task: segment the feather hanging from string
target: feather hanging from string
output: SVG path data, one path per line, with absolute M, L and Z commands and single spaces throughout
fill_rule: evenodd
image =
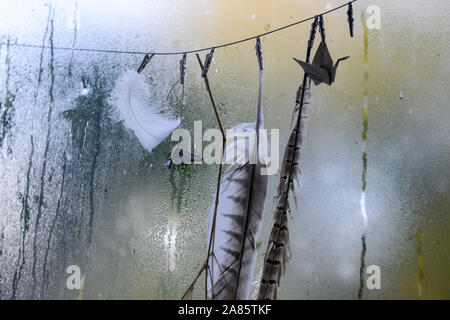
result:
M 261 45 L 258 37 L 256 47 L 259 64 L 259 88 L 257 118 L 255 123 L 244 123 L 232 128 L 237 129 L 253 128 L 253 134 L 245 151 L 249 156 L 249 162 L 239 166 L 224 177 L 220 184 L 219 202 L 217 207 L 216 218 L 214 222 L 215 198 L 209 216 L 208 239 L 208 247 L 212 244 L 212 249 L 208 258 L 209 275 L 207 279 L 207 287 L 209 298 L 217 300 L 236 300 L 248 299 L 257 255 L 256 242 L 258 238 L 262 224 L 262 217 L 267 188 L 267 177 L 262 170 L 266 165 L 263 151 L 267 146 L 267 137 L 258 133 L 263 127 L 262 100 L 261 102 L 263 70 L 262 66 Z M 225 153 L 238 149 L 237 159 L 241 158 L 242 142 L 237 141 L 229 147 Z M 230 156 L 225 155 L 225 159 Z
M 277 288 L 280 283 L 280 279 L 285 270 L 287 257 L 287 250 L 289 250 L 289 231 L 288 226 L 287 213 L 290 209 L 289 198 L 288 199 L 289 191 L 292 191 L 292 196 L 297 207 L 297 200 L 295 187 L 299 185 L 301 149 L 306 132 L 306 122 L 308 118 L 309 111 L 312 100 L 310 92 L 309 85 L 307 85 L 304 95 L 303 105 L 301 109 L 300 128 L 298 135 L 296 128 L 293 129 L 284 153 L 276 199 L 277 201 L 273 225 L 270 235 L 268 247 L 265 256 L 262 276 L 258 295 L 258 299 L 263 300 L 270 300 L 277 299 Z M 299 97 L 302 87 L 297 90 L 297 103 L 294 111 L 294 115 L 299 112 Z M 288 179 L 293 180 L 288 185 Z
M 146 81 L 145 76 L 132 70 L 128 70 L 119 77 L 111 94 L 109 100 L 111 107 L 110 117 L 116 121 L 123 121 L 124 126 L 128 129 L 133 131 L 143 147 L 150 152 L 168 136 L 180 123 L 181 119 L 173 119 L 167 114 L 162 112 L 158 106 L 158 102 L 152 98 L 151 89 Z
M 266 197 L 267 183 L 267 176 L 260 173 L 264 165 L 248 163 L 238 167 L 224 177 L 221 183 L 214 235 L 213 240 L 213 248 L 209 261 L 208 294 L 211 299 L 227 300 L 242 299 L 248 299 L 257 255 L 256 244 L 261 228 L 264 202 Z M 209 223 L 208 240 L 211 234 L 215 200 L 214 198 L 209 217 Z M 265 143 L 262 138 L 260 143 Z
M 280 278 L 284 274 L 289 246 L 289 231 L 288 226 L 287 213 L 290 209 L 289 198 L 289 190 L 293 191 L 293 197 L 296 205 L 295 185 L 295 181 L 298 186 L 300 173 L 300 154 L 306 128 L 305 122 L 307 121 L 310 107 L 312 100 L 310 89 L 310 82 L 305 72 L 302 83 L 297 92 L 294 113 L 297 117 L 297 122 L 291 134 L 284 153 L 277 196 L 277 204 L 274 216 L 274 220 L 265 256 L 261 280 L 258 295 L 258 300 L 270 300 L 277 299 L 277 290 L 280 283 Z M 319 17 L 315 17 L 314 21 L 311 26 L 310 37 L 308 43 L 306 58 L 308 64 L 313 45 Z
M 293 128 L 284 153 L 280 175 L 280 179 L 277 191 L 277 199 L 281 196 L 285 188 L 288 181 L 288 177 L 292 166 L 293 168 L 293 174 L 291 177 L 298 186 L 298 178 L 301 173 L 299 163 L 301 148 L 303 144 L 304 137 L 306 136 L 307 125 L 307 121 L 309 121 L 309 112 L 312 102 L 312 98 L 308 82 L 305 89 L 303 104 L 301 110 L 300 127 L 300 131 L 297 138 L 297 143 L 295 146 L 295 137 L 297 133 L 296 128 Z M 299 103 L 302 86 L 300 86 L 297 91 L 296 98 L 296 103 L 292 117 L 295 118 L 298 114 L 300 107 Z M 290 184 L 291 191 L 294 191 L 294 184 Z M 293 192 L 294 201 L 297 202 L 295 192 Z

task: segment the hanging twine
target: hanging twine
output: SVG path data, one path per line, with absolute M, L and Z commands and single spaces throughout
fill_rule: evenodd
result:
M 344 7 L 348 7 L 347 13 L 351 36 L 353 36 L 353 14 L 352 3 L 359 0 L 353 0 L 337 7 L 308 18 L 301 20 L 295 22 L 267 32 L 250 37 L 235 41 L 210 47 L 191 50 L 168 52 L 149 52 L 137 51 L 117 50 L 82 48 L 70 47 L 52 46 L 52 50 L 58 50 L 79 51 L 86 52 L 111 53 L 120 54 L 149 55 L 150 59 L 154 55 L 182 55 L 201 52 L 224 47 L 236 45 L 248 41 L 287 29 L 314 19 L 318 16 L 322 16 L 331 13 Z M 33 48 L 50 49 L 49 46 L 21 43 L 10 43 L 10 46 Z M 1 42 L 0 45 L 5 45 L 6 43 Z

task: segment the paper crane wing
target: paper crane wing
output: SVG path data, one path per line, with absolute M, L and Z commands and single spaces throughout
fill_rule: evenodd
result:
M 329 84 L 331 83 L 331 80 L 329 75 L 327 71 L 324 69 L 313 64 L 307 63 L 298 59 L 294 58 L 294 59 L 303 69 L 305 73 L 309 75 L 316 85 L 320 84 L 322 82 Z

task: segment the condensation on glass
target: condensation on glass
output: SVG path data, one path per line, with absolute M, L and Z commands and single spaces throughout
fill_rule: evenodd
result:
M 309 4 L 288 0 L 281 9 L 277 3 L 199 1 L 136 1 L 39 1 L 3 1 L 0 5 L 0 131 L 0 299 L 112 299 L 179 299 L 205 261 L 207 218 L 216 185 L 217 166 L 203 164 L 167 169 L 164 165 L 174 143 L 168 138 L 149 155 L 123 126 L 110 120 L 107 100 L 117 77 L 125 70 L 138 68 L 143 55 L 58 50 L 54 47 L 80 47 L 136 51 L 181 50 L 206 47 L 267 31 L 342 4 L 338 1 L 320 1 Z M 372 2 L 381 8 L 381 29 L 366 29 L 361 18 L 361 3 L 355 3 L 355 38 L 349 38 L 345 9 L 325 17 L 327 40 L 333 58 L 351 55 L 339 68 L 335 85 L 314 87 L 308 133 L 302 156 L 302 172 L 299 205 L 291 210 L 291 255 L 279 292 L 279 299 L 319 299 L 434 298 L 448 298 L 449 190 L 450 135 L 447 81 L 448 48 L 447 1 L 424 3 L 420 1 L 398 2 L 381 0 Z M 263 104 L 266 128 L 280 128 L 280 151 L 287 141 L 295 95 L 303 74 L 291 57 L 303 59 L 310 24 L 302 25 L 262 38 L 264 77 Z M 216 50 L 210 70 L 210 82 L 226 129 L 242 121 L 254 121 L 257 97 L 257 65 L 253 41 Z M 181 86 L 177 84 L 180 56 L 155 56 L 144 72 L 162 106 L 183 117 L 181 126 L 193 132 L 193 121 L 202 120 L 204 130 L 217 127 L 195 56 L 187 55 L 185 105 L 180 104 Z M 252 296 L 256 294 L 272 217 L 277 176 L 270 177 Z M 374 265 L 380 268 L 382 288 L 370 290 L 365 283 L 371 274 L 365 269 Z M 75 269 L 81 271 L 79 289 L 67 285 Z M 13 46 L 15 42 L 44 45 L 46 49 Z M 203 298 L 202 280 L 194 292 L 194 298 Z

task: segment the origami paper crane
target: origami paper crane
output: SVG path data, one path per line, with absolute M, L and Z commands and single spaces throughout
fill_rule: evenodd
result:
M 331 85 L 334 81 L 336 72 L 339 62 L 350 57 L 348 56 L 343 57 L 337 60 L 335 65 L 333 67 L 333 61 L 328 50 L 327 45 L 321 42 L 317 50 L 313 60 L 312 64 L 299 60 L 295 58 L 294 59 L 303 69 L 306 74 L 310 76 L 313 81 L 316 86 L 322 82 Z

